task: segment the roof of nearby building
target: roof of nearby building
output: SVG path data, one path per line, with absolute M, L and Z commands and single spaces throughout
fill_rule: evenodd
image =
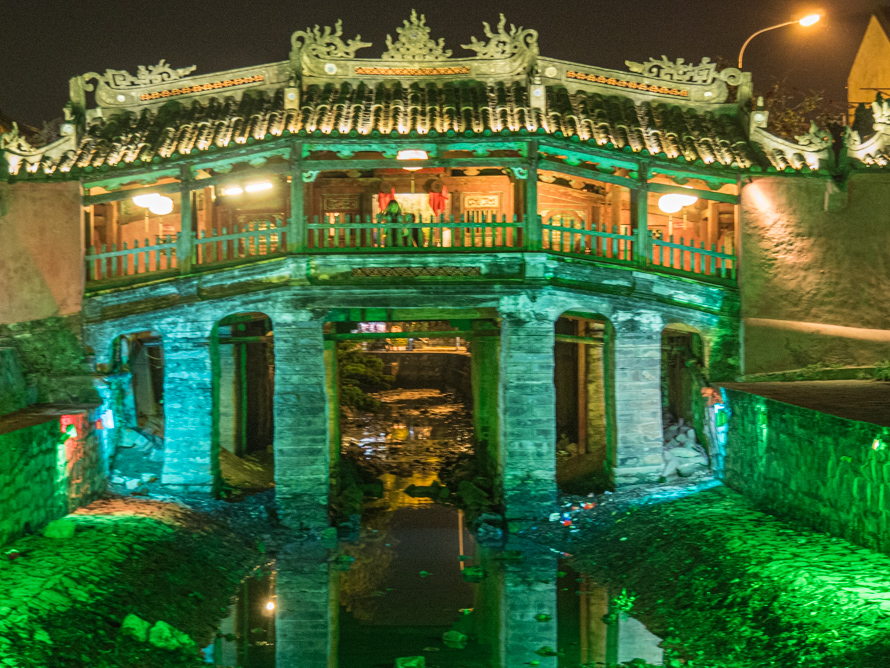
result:
M 86 172 L 192 158 L 204 151 L 223 150 L 246 143 L 275 141 L 286 136 L 399 138 L 538 134 L 575 143 L 580 148 L 725 171 L 808 171 L 828 168 L 833 161 L 828 134 L 814 130 L 792 142 L 767 133 L 765 110 L 750 111 L 751 75 L 704 59 L 700 64 L 652 59 L 644 63 L 628 62 L 629 72 L 584 66 L 539 56 L 536 31 L 506 25 L 504 18 L 494 29 L 484 24 L 485 40 L 474 39 L 463 47 L 476 55 L 456 58 L 432 37 L 423 17 L 412 13 L 380 58 L 359 58 L 355 52 L 371 46 L 356 39 L 343 41 L 341 25 L 299 31 L 293 34 L 290 60 L 207 75 L 192 75 L 194 68 L 172 68 L 164 61 L 133 74 L 119 69 L 72 78 L 72 95 L 59 140 L 38 149 L 13 132 L 0 137 L 0 144 L 12 175 L 71 178 Z M 93 91 L 96 106 L 87 105 Z

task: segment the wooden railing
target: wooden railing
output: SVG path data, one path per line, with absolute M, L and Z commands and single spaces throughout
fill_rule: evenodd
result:
M 100 248 L 92 247 L 86 255 L 87 280 L 92 281 L 121 277 L 173 269 L 177 268 L 177 239 L 168 235 L 164 241 L 158 236 L 154 244 L 150 244 L 147 238 L 141 248 L 137 239 L 129 249 L 127 243 L 123 243 L 120 250 L 112 243 L 110 250 L 103 244 Z
M 611 230 L 604 225 L 593 225 L 565 218 L 536 219 L 533 224 L 539 229 L 530 229 L 516 216 L 502 219 L 437 217 L 422 219 L 405 216 L 394 219 L 383 217 L 337 216 L 321 220 L 285 221 L 284 215 L 274 214 L 213 232 L 166 238 L 122 248 L 92 247 L 86 255 L 87 280 L 91 282 L 170 270 L 189 273 L 194 265 L 202 266 L 243 261 L 288 253 L 332 254 L 337 253 L 421 253 L 535 251 L 552 253 L 650 270 L 680 273 L 699 279 L 729 282 L 736 277 L 737 259 L 731 252 L 691 241 L 650 238 Z
M 231 233 L 225 226 L 220 232 L 213 230 L 209 236 L 204 231 L 200 232 L 195 242 L 195 264 L 202 264 L 243 259 L 285 253 L 286 246 L 287 227 L 284 220 L 279 218 L 251 221 L 241 225 L 233 224 Z
M 381 215 L 364 217 L 344 215 L 332 217 L 320 223 L 317 217 L 307 225 L 308 235 L 306 250 L 310 252 L 334 253 L 339 252 L 383 252 L 421 250 L 428 252 L 483 250 L 518 250 L 524 247 L 523 223 L 514 215 L 510 221 L 505 215 L 501 220 L 486 220 L 485 216 L 480 216 L 478 220 L 440 216 L 426 219 L 409 216 L 399 216 L 392 220 Z
M 551 218 L 542 223 L 543 249 L 552 252 L 561 253 L 609 261 L 629 263 L 633 261 L 635 237 L 629 234 L 624 234 L 608 231 L 605 224 L 593 225 L 589 228 L 584 227 L 584 222 L 560 218 Z
M 701 241 L 697 247 L 694 241 L 685 244 L 683 237 L 677 241 L 671 236 L 668 241 L 652 238 L 652 248 L 651 265 L 697 275 L 703 275 L 733 280 L 736 276 L 736 257 L 722 248 L 718 251 L 714 244 L 709 251 Z

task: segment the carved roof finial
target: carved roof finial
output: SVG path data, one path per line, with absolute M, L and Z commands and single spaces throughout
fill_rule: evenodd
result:
M 386 38 L 386 42 L 388 49 L 381 57 L 385 60 L 437 60 L 449 58 L 453 51 L 444 49 L 444 39 L 440 39 L 436 43 L 430 36 L 430 29 L 426 24 L 426 20 L 423 14 L 418 17 L 416 10 L 412 10 L 410 21 L 405 19 L 403 27 L 395 29 L 399 36 L 394 42 L 389 34 Z
M 353 59 L 357 50 L 372 46 L 371 43 L 362 42 L 359 34 L 355 39 L 344 41 L 343 37 L 342 20 L 337 20 L 334 29 L 327 25 L 323 30 L 317 25 L 304 31 L 296 31 L 291 38 L 292 48 L 292 58 L 298 54 L 303 53 L 320 58 Z
M 489 23 L 483 22 L 484 33 L 490 40 L 486 43 L 472 36 L 470 44 L 462 45 L 462 48 L 476 52 L 476 57 L 495 59 L 512 57 L 521 51 L 528 50 L 537 56 L 538 50 L 537 40 L 538 36 L 537 31 L 516 26 L 511 23 L 509 33 L 506 29 L 506 17 L 501 13 L 496 32 L 492 31 Z

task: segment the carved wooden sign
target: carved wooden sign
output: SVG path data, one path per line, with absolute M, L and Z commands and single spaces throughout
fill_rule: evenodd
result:
M 464 209 L 496 209 L 500 207 L 500 194 L 465 193 L 464 198 Z
M 335 195 L 324 195 L 323 200 L 323 207 L 325 212 L 346 211 L 357 211 L 360 207 L 360 194 L 339 194 Z

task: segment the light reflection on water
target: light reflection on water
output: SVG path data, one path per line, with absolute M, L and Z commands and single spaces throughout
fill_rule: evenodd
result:
M 542 668 L 575 668 L 642 658 L 658 666 L 662 661 L 661 641 L 636 620 L 619 615 L 618 622 L 606 625 L 602 617 L 615 612 L 610 602 L 620 592 L 573 571 L 550 552 L 530 551 L 516 542 L 496 547 L 477 545 L 459 510 L 403 493 L 408 485 L 427 486 L 436 481 L 435 469 L 425 466 L 410 470 L 398 466 L 382 476 L 383 496 L 365 505 L 359 539 L 328 551 L 317 542 L 280 553 L 272 572 L 244 584 L 229 616 L 220 626 L 221 637 L 206 651 L 208 664 L 248 668 L 356 668 L 394 666 L 399 657 L 425 657 L 428 668 L 512 668 L 535 664 Z M 438 458 L 437 452 L 455 445 L 448 438 L 450 429 L 438 429 L 433 419 L 429 433 L 418 439 L 417 427 L 387 430 L 405 444 L 421 444 L 426 457 Z M 467 637 L 466 644 L 443 641 L 444 633 L 454 630 Z M 485 576 L 479 582 L 468 582 L 480 567 Z M 385 454 L 395 459 L 406 456 L 406 450 Z M 450 425 L 455 425 L 454 411 L 447 411 Z M 275 611 L 265 608 L 271 600 Z M 408 450 L 408 458 L 419 454 Z

